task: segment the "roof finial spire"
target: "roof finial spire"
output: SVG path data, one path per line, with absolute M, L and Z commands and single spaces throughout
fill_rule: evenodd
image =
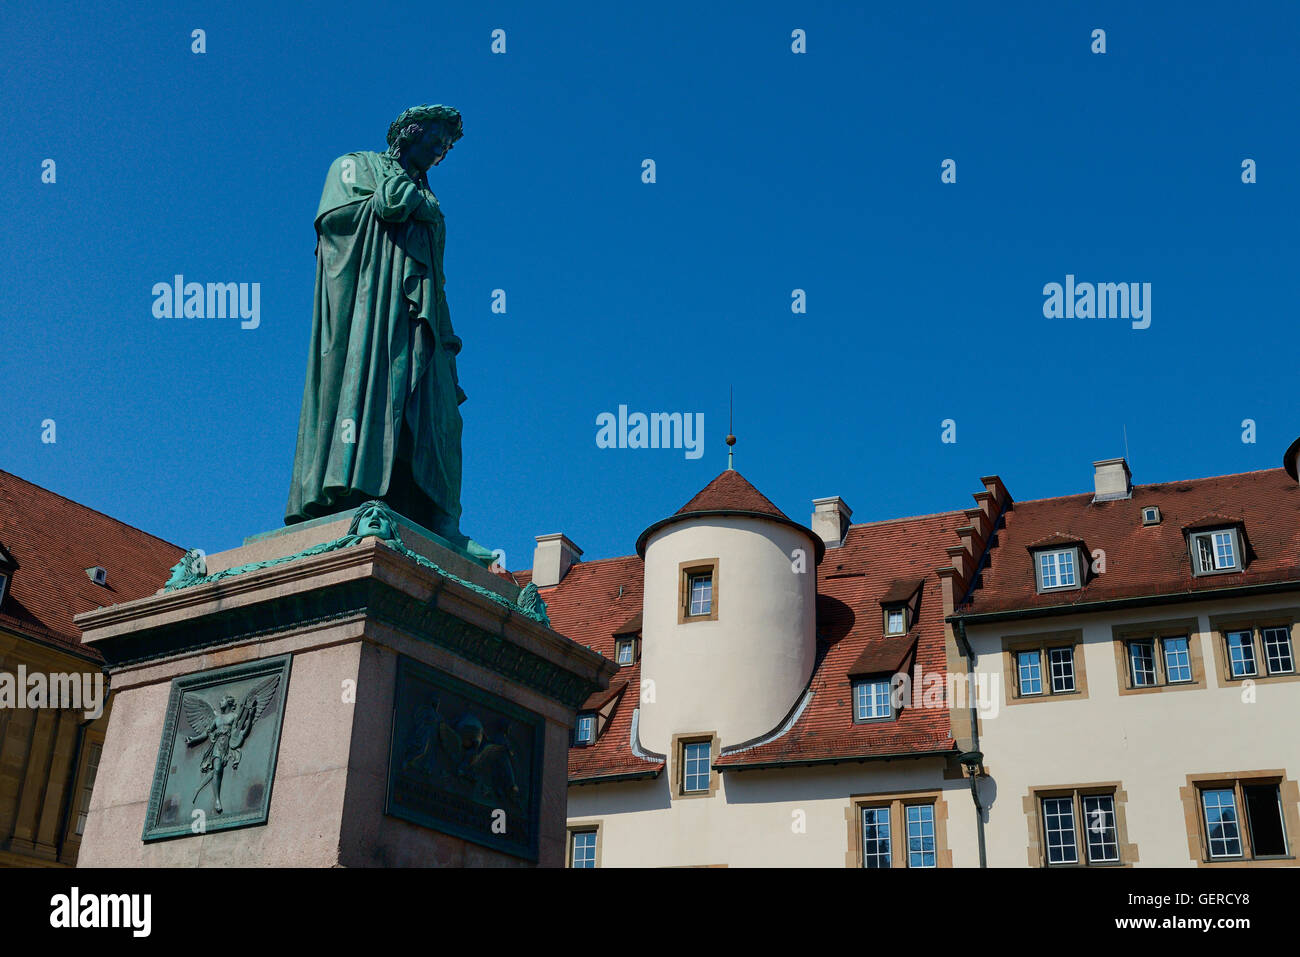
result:
M 736 437 L 733 433 L 734 419 L 734 385 L 730 387 L 729 408 L 729 431 L 725 441 L 728 446 L 728 463 L 727 470 L 734 470 L 734 446 L 736 443 Z

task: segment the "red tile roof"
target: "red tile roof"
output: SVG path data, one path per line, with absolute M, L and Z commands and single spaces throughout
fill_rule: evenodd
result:
M 789 521 L 788 517 L 737 471 L 729 469 L 720 474 L 674 514 L 679 516 L 702 511 L 748 511 L 772 515 Z
M 643 564 L 640 558 L 631 556 L 576 563 L 557 586 L 541 589 L 554 630 L 591 649 L 615 661 L 615 635 L 630 618 L 642 610 Z M 648 760 L 634 753 L 631 744 L 632 716 L 639 706 L 640 658 L 631 666 L 622 666 L 611 681 L 611 690 L 622 683 L 626 686 L 606 727 L 594 744 L 569 748 L 569 778 L 572 783 L 632 775 L 656 775 L 665 767 L 660 755 Z M 531 579 L 531 572 L 515 572 L 515 578 L 523 583 Z M 607 702 L 610 695 L 605 692 L 592 697 Z M 583 710 L 596 709 L 595 700 L 589 700 Z
M 738 472 L 728 469 L 720 474 L 673 515 L 654 523 L 642 532 L 636 543 L 637 554 L 643 557 L 648 540 L 663 527 L 696 516 L 760 515 L 769 517 L 775 521 L 799 530 L 808 535 L 815 549 L 817 562 L 821 561 L 825 551 L 825 543 L 809 529 L 789 518 Z
M 1300 485 L 1281 468 L 1193 480 L 1134 486 L 1131 498 L 1093 503 L 1091 493 L 1015 503 L 1007 510 L 970 601 L 958 610 L 963 614 L 992 614 L 1025 609 L 1049 609 L 1100 601 L 1193 593 L 1267 583 L 1300 582 Z M 1093 575 L 1077 590 L 1037 594 L 1030 545 L 1043 542 L 1064 528 L 1072 538 L 1085 540 L 1089 552 L 1105 552 L 1105 572 Z M 1243 572 L 1194 577 L 1184 530 L 1205 527 L 1241 523 L 1250 549 Z M 1162 518 L 1158 525 L 1143 526 L 1142 509 L 1158 505 Z
M 0 610 L 0 627 L 99 661 L 98 651 L 81 645 L 80 631 L 73 622 L 73 616 L 93 609 L 145 597 L 158 591 L 169 577 L 170 569 L 182 556 L 185 550 L 6 472 L 0 470 L 0 542 L 19 564 Z M 107 585 L 94 585 L 84 569 L 101 565 L 107 572 Z
M 948 561 L 947 550 L 966 518 L 960 511 L 928 516 L 851 526 L 841 548 L 828 550 L 818 578 L 819 660 L 810 683 L 811 695 L 789 729 L 759 739 L 757 743 L 725 747 L 716 764 L 719 768 L 808 763 L 954 751 L 947 707 L 904 707 L 894 721 L 854 724 L 850 674 L 864 657 L 881 661 L 907 655 L 910 641 L 916 644 L 911 674 L 916 704 L 920 703 L 926 674 L 947 672 L 944 617 L 939 580 L 932 571 Z M 896 582 L 923 579 L 917 617 L 905 639 L 884 636 L 880 602 Z
M 934 569 L 948 561 L 946 550 L 966 518 L 960 511 L 851 527 L 842 546 L 828 551 L 818 570 L 817 632 L 819 657 L 807 690 L 790 703 L 791 711 L 803 705 L 791 727 L 777 727 L 759 743 L 724 742 L 729 748 L 717 762 L 718 767 L 807 762 L 952 751 L 954 747 L 946 708 L 905 708 L 894 722 L 854 724 L 849 671 L 864 657 L 898 658 L 899 639 L 884 636 L 880 603 L 887 594 L 898 595 L 902 581 L 922 588 L 916 621 L 903 642 L 904 658 L 915 643 L 914 659 L 923 673 L 946 672 L 942 599 Z M 643 562 L 634 556 L 575 564 L 558 586 L 542 590 L 554 629 L 614 660 L 615 634 L 629 617 L 640 612 L 643 592 Z M 663 768 L 662 755 L 649 762 L 631 751 L 631 720 L 639 699 L 640 661 L 622 668 L 614 681 L 629 681 L 609 725 L 594 745 L 570 748 L 569 773 L 571 783 L 584 783 L 620 775 L 657 772 Z M 518 572 L 515 578 L 526 581 L 528 572 Z

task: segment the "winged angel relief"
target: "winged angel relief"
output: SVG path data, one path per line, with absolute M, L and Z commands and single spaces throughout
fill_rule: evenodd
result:
M 197 803 L 199 795 L 210 783 L 213 787 L 215 813 L 222 814 L 221 791 L 224 772 L 228 766 L 233 773 L 239 766 L 242 746 L 255 726 L 263 718 L 272 714 L 277 706 L 280 678 L 278 674 L 268 678 L 249 691 L 240 703 L 231 695 L 223 695 L 216 709 L 196 695 L 186 695 L 183 701 L 183 713 L 192 733 L 186 736 L 186 745 L 192 747 L 207 741 L 208 745 L 202 756 L 200 773 L 205 775 L 194 795 L 193 802 Z

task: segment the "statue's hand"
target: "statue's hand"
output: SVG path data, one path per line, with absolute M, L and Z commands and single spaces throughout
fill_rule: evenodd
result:
M 443 348 L 452 353 L 453 356 L 458 355 L 462 348 L 462 340 L 457 336 L 453 334 L 449 334 L 443 337 Z

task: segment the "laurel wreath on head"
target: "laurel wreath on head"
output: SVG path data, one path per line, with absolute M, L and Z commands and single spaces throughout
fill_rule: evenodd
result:
M 461 138 L 463 134 L 463 120 L 459 111 L 449 106 L 438 104 L 416 106 L 406 110 L 397 117 L 390 126 L 387 133 L 387 142 L 390 148 L 403 146 L 418 133 L 412 128 L 417 128 L 421 133 L 426 123 L 439 123 L 447 130 L 453 140 Z

